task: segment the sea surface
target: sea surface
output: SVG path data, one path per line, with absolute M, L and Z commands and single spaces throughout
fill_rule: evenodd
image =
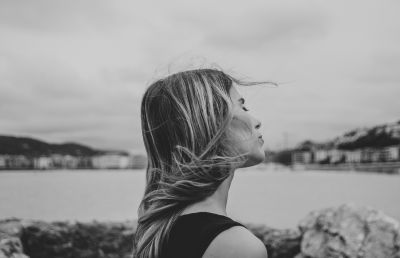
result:
M 242 222 L 255 223 L 261 223 L 278 228 L 295 228 L 298 222 L 311 211 L 347 203 L 370 206 L 381 210 L 388 215 L 400 221 L 400 176 L 396 175 L 377 174 L 357 172 L 295 171 L 259 167 L 255 168 L 237 170 L 230 189 L 227 211 L 229 216 Z M 142 197 L 145 181 L 145 170 L 130 171 L 110 170 L 100 170 L 98 171 L 54 171 L 0 172 L 0 219 L 4 218 L 13 217 L 51 221 L 67 220 L 72 221 L 120 221 L 137 219 L 137 208 Z

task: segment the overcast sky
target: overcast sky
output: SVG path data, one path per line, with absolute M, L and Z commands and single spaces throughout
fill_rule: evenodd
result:
M 145 2 L 125 1 L 39 1 L 4 1 L 0 2 L 0 134 L 35 137 L 50 142 L 78 142 L 98 148 L 107 148 L 143 151 L 139 115 L 140 100 L 145 88 L 154 80 L 183 69 L 216 66 L 238 77 L 256 80 L 270 80 L 280 83 L 280 87 L 264 86 L 239 88 L 252 114 L 262 121 L 262 129 L 266 148 L 279 148 L 283 146 L 285 133 L 289 147 L 307 139 L 321 141 L 330 139 L 354 128 L 392 122 L 400 120 L 400 1 L 381 0 L 343 1 L 280 0 L 272 1 L 149 1 Z

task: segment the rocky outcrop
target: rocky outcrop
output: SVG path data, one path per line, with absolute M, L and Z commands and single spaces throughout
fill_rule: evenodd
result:
M 280 230 L 271 228 L 264 225 L 259 225 L 249 224 L 245 226 L 252 231 L 254 235 L 261 239 L 267 248 L 269 258 L 274 258 L 293 257 L 300 252 L 300 247 L 301 235 L 299 230 L 285 229 L 287 230 Z
M 0 235 L 0 258 L 30 258 L 24 254 L 21 242 L 19 238 L 7 236 L 8 235 Z
M 267 247 L 269 258 L 373 258 L 400 258 L 400 238 L 399 223 L 379 211 L 373 209 L 351 205 L 344 205 L 313 212 L 300 221 L 298 229 L 277 230 L 263 225 L 245 224 Z M 0 221 L 0 258 L 126 258 L 130 257 L 133 250 L 133 238 L 136 226 L 135 222 L 115 223 L 72 223 L 62 222 L 48 223 L 37 221 L 29 221 L 14 219 Z
M 0 258 L 6 257 L 11 258 L 101 258 L 125 258 L 130 257 L 132 251 L 134 231 L 136 227 L 134 222 L 118 223 L 111 222 L 107 223 L 91 222 L 93 223 L 70 223 L 62 222 L 48 223 L 37 221 L 25 221 L 14 219 L 0 221 L 0 232 L 8 241 L 5 246 L 0 243 L 0 249 L 7 248 L 5 253 L 2 257 L 0 252 Z M 15 255 L 26 255 L 28 256 L 17 256 Z
M 330 208 L 319 211 L 312 212 L 300 222 L 299 227 L 302 235 L 301 248 L 301 253 L 295 258 L 381 258 L 400 258 L 400 239 L 399 222 L 385 215 L 381 212 L 370 208 L 362 207 L 358 207 L 354 205 L 343 205 L 336 208 Z
M 8 219 L 0 222 L 0 258 L 29 258 L 24 253 L 23 247 L 20 239 L 20 235 L 23 227 L 19 220 L 15 219 Z
M 26 221 L 15 219 L 0 221 L 0 232 L 7 236 L 7 239 L 14 241 L 15 251 L 11 252 L 8 251 L 4 257 L 12 258 L 52 258 L 130 258 L 133 250 L 133 238 L 136 226 L 134 222 L 118 223 L 69 223 L 63 222 L 47 223 L 39 221 Z M 300 251 L 300 230 L 278 230 L 261 225 L 249 224 L 245 224 L 254 234 L 262 240 L 268 249 L 270 258 L 293 257 Z M 28 256 L 12 256 L 12 254 L 24 255 Z

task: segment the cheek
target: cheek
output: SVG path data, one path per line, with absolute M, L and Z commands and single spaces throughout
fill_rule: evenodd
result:
M 252 131 L 251 123 L 250 119 L 245 116 L 235 116 L 232 121 L 231 124 L 231 130 L 239 136 L 246 137 L 248 137 L 253 134 L 253 129 Z
M 252 145 L 253 136 L 253 132 L 250 119 L 249 119 L 245 117 L 241 117 L 237 116 L 236 118 L 235 116 L 231 122 L 229 133 L 229 134 L 231 141 L 235 146 L 244 151 L 250 147 L 249 145 Z

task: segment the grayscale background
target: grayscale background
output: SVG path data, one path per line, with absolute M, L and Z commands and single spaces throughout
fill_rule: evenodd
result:
M 185 69 L 217 67 L 241 79 L 276 82 L 280 86 L 263 85 L 239 88 L 251 113 L 262 122 L 261 132 L 265 141 L 266 163 L 256 167 L 237 171 L 231 187 L 228 203 L 228 212 L 232 217 L 247 222 L 261 223 L 276 228 L 295 228 L 300 220 L 312 211 L 348 203 L 375 208 L 396 219 L 400 219 L 399 147 L 400 143 L 400 1 L 316 1 L 308 0 L 286 1 L 103 1 L 11 1 L 1 0 L 0 5 L 0 149 L 0 220 L 11 217 L 49 221 L 121 221 L 137 219 L 137 207 L 143 194 L 145 179 L 145 155 L 140 126 L 140 101 L 146 87 L 154 80 Z M 355 142 L 352 165 L 345 165 L 348 152 L 334 152 L 340 144 Z M 365 142 L 357 141 L 369 133 L 372 137 Z M 321 149 L 320 156 L 308 154 Z

